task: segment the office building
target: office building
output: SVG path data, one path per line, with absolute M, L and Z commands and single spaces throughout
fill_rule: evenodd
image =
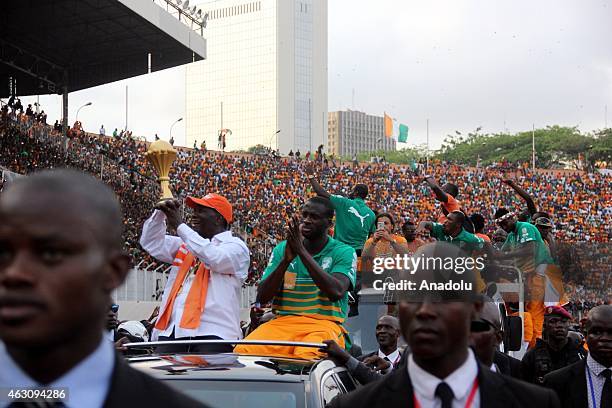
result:
M 396 141 L 392 138 L 386 138 L 384 135 L 384 118 L 380 116 L 369 115 L 363 112 L 349 110 L 345 111 L 328 112 L 328 153 L 337 156 L 346 156 L 353 157 L 354 154 L 358 154 L 364 152 L 372 152 L 381 150 L 388 151 L 396 150 Z
M 305 152 L 327 144 L 327 0 L 219 0 L 198 5 L 204 13 L 209 13 L 205 35 L 207 39 L 207 59 L 189 65 L 186 69 L 186 145 L 191 146 L 196 140 L 198 145 L 205 140 L 209 149 L 217 149 L 219 132 L 228 128 L 225 151 L 244 150 L 259 144 L 280 150 L 282 154 L 298 150 Z

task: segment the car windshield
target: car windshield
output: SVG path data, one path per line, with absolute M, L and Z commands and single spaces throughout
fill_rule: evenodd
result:
M 246 406 L 250 408 L 305 408 L 304 383 L 265 382 L 259 381 L 220 381 L 198 380 L 175 380 L 169 379 L 164 382 L 197 400 L 206 404 L 212 408 L 222 408 Z

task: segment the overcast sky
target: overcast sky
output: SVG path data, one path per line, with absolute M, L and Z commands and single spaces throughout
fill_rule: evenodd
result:
M 555 124 L 579 127 L 583 132 L 604 127 L 606 104 L 608 108 L 608 126 L 612 125 L 612 3 L 605 0 L 511 0 L 455 0 L 433 1 L 397 0 L 329 0 L 329 110 L 356 109 L 380 116 L 385 111 L 410 128 L 409 141 L 412 145 L 426 141 L 426 120 L 430 120 L 430 142 L 432 147 L 438 146 L 447 133 L 466 132 L 482 126 L 484 132 L 518 131 Z M 156 133 L 166 138 L 172 123 L 184 114 L 184 66 L 71 94 L 70 124 L 78 107 L 90 100 L 94 105 L 82 109 L 79 116 L 87 131 L 97 131 L 103 122 L 108 132 L 125 126 L 125 85 L 129 86 L 128 126 L 135 134 L 150 137 Z M 51 122 L 60 116 L 61 96 L 40 97 Z M 173 135 L 178 142 L 184 138 L 183 122 L 174 126 Z M 33 101 L 35 97 L 21 100 Z

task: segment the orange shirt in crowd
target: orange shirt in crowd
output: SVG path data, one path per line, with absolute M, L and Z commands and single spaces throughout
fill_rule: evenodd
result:
M 447 202 L 441 202 L 442 206 L 446 209 L 447 213 L 460 210 L 460 201 L 459 201 L 451 195 L 447 193 L 446 195 L 447 197 Z M 438 219 L 438 223 L 443 223 L 446 219 L 446 217 L 443 213 Z
M 485 241 L 487 242 L 491 242 L 491 241 L 490 237 L 485 234 L 479 233 L 475 233 L 476 236 L 481 238 Z

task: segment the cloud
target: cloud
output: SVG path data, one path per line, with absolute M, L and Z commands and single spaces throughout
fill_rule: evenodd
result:
M 604 127 L 604 105 L 608 105 L 612 122 L 612 36 L 612 6 L 605 1 L 541 0 L 488 1 L 474 0 L 441 0 L 422 2 L 411 0 L 329 0 L 329 111 L 352 108 L 352 94 L 355 89 L 355 108 L 372 114 L 381 115 L 385 110 L 411 128 L 409 139 L 412 143 L 425 143 L 426 119 L 430 120 L 431 145 L 437 147 L 445 136 L 455 130 L 470 131 L 482 125 L 485 132 L 518 131 L 553 124 L 579 126 L 583 132 Z M 93 105 L 82 109 L 79 116 L 87 130 L 96 132 L 103 123 L 108 132 L 125 127 L 125 85 L 129 87 L 128 127 L 136 134 L 152 138 L 155 133 L 166 140 L 172 123 L 185 113 L 185 67 L 167 70 L 70 94 L 70 120 L 72 124 L 77 107 L 92 100 Z M 61 96 L 40 97 L 51 122 L 61 114 Z M 178 143 L 184 138 L 184 121 L 174 126 L 173 135 Z M 35 102 L 35 98 L 23 98 L 24 102 Z
M 468 131 L 482 125 L 484 131 L 495 132 L 504 130 L 517 131 L 550 124 L 579 125 L 583 131 L 604 127 L 604 104 L 612 105 L 611 79 L 612 55 L 608 39 L 612 35 L 611 10 L 605 2 L 537 1 L 490 2 L 474 1 L 439 1 L 427 2 L 382 0 L 375 3 L 363 0 L 332 0 L 330 4 L 329 20 L 330 24 L 330 110 L 351 108 L 354 87 L 356 109 L 379 115 L 386 111 L 411 127 L 410 139 L 417 143 L 424 143 L 426 121 L 429 117 L 432 146 L 438 146 L 445 135 L 457 129 Z

